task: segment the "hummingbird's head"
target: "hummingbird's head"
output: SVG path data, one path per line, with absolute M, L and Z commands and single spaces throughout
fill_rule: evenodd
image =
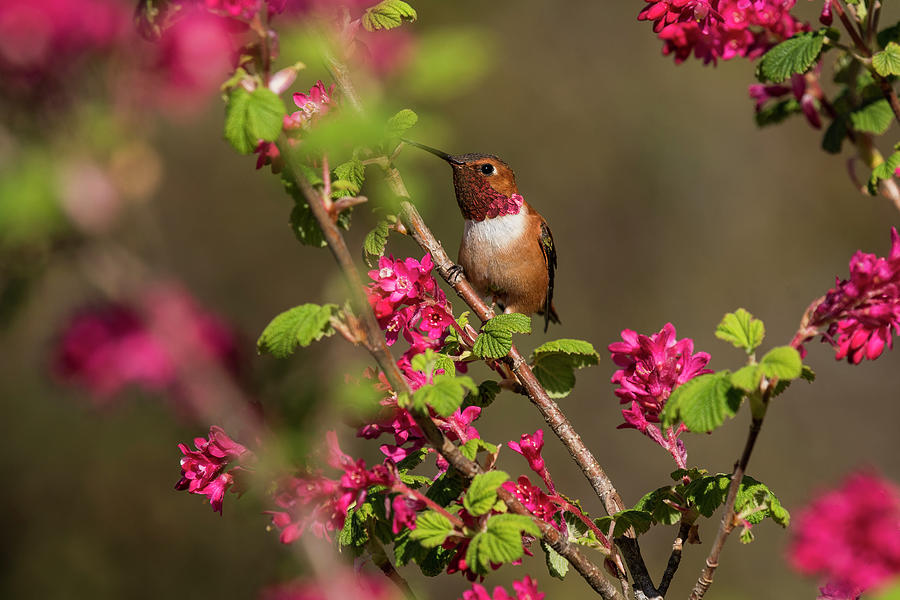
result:
M 453 170 L 453 182 L 457 200 L 464 218 L 480 221 L 488 217 L 492 204 L 505 203 L 518 191 L 513 170 L 500 158 L 492 154 L 473 153 L 458 155 L 452 155 L 405 139 L 405 142 L 434 154 L 449 163 Z

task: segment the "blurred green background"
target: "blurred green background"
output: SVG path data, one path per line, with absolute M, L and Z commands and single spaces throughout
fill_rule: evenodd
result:
M 743 354 L 712 336 L 722 314 L 742 305 L 766 322 L 768 346 L 789 342 L 807 305 L 847 272 L 848 259 L 858 249 L 885 255 L 899 214 L 887 200 L 857 194 L 847 176 L 844 157 L 819 151 L 820 135 L 798 116 L 781 126 L 758 131 L 747 94 L 754 66 L 738 59 L 712 68 L 691 62 L 675 67 L 647 26 L 634 19 L 644 2 L 457 1 L 413 3 L 420 14 L 413 33 L 480 24 L 492 50 L 485 78 L 455 95 L 392 98 L 421 113 L 420 125 L 410 136 L 453 152 L 495 152 L 515 168 L 521 192 L 550 222 L 560 254 L 555 303 L 563 321 L 548 336 L 584 338 L 603 350 L 625 327 L 650 334 L 669 321 L 712 357 L 711 368 L 738 367 Z M 290 578 L 307 567 L 268 533 L 260 497 L 226 498 L 224 516 L 215 515 L 201 498 L 172 490 L 179 475 L 177 443 L 205 433 L 207 426 L 177 421 L 157 397 L 135 393 L 109 410 L 94 411 L 85 395 L 53 383 L 47 368 L 55 331 L 74 306 L 97 295 L 76 270 L 77 257 L 62 250 L 45 262 L 24 302 L 0 334 L 0 397 L 4 410 L 0 473 L 6 489 L 0 498 L 0 596 L 10 598 L 251 598 L 267 583 Z M 152 137 L 162 159 L 163 180 L 151 201 L 123 219 L 110 235 L 115 241 L 186 284 L 201 301 L 240 327 L 264 405 L 289 407 L 285 414 L 312 413 L 316 431 L 328 426 L 344 366 L 367 358 L 336 337 L 296 354 L 287 364 L 254 354 L 253 339 L 276 313 L 303 302 L 341 301 L 343 292 L 328 251 L 299 246 L 287 225 L 290 202 L 268 171 L 253 171 L 253 158 L 237 156 L 221 137 L 222 106 L 215 100 L 193 118 L 165 122 Z M 747 473 L 767 483 L 788 509 L 795 509 L 853 469 L 869 465 L 900 481 L 897 424 L 900 417 L 900 357 L 894 352 L 857 366 L 836 362 L 829 347 L 813 342 L 806 360 L 819 374 L 815 384 L 796 383 L 771 409 Z M 673 465 L 667 454 L 635 431 L 617 430 L 621 411 L 608 380 L 615 368 L 604 351 L 599 366 L 578 373 L 579 386 L 561 405 L 612 478 L 627 505 L 666 482 Z M 814 598 L 816 582 L 801 578 L 786 567 L 786 532 L 766 521 L 749 547 L 729 539 L 709 599 Z M 453 256 L 462 228 L 446 164 L 407 150 L 398 159 L 422 212 Z M 727 473 L 743 446 L 749 417 L 745 411 L 713 435 L 685 435 L 690 464 Z M 544 425 L 538 413 L 521 397 L 504 392 L 476 425 L 485 439 L 503 443 Z M 548 577 L 540 551 L 522 567 L 505 567 L 487 579 L 489 587 L 533 574 L 549 598 L 595 598 L 573 571 L 564 583 Z M 550 435 L 544 453 L 559 488 L 598 516 L 603 509 L 563 447 Z M 701 546 L 689 546 L 668 597 L 684 598 L 695 581 L 715 532 L 718 517 L 700 524 Z M 656 581 L 665 566 L 675 529 L 659 527 L 641 539 L 642 550 Z M 428 580 L 405 568 L 415 588 L 433 599 L 458 598 L 469 585 L 458 575 Z M 348 241 L 357 249 L 374 220 L 359 209 Z M 350 428 L 340 428 L 346 446 L 374 459 L 376 445 L 354 442 Z M 524 473 L 525 461 L 504 450 L 500 468 Z M 396 256 L 418 253 L 410 241 L 392 238 L 390 249 Z M 519 343 L 528 351 L 548 338 L 537 332 Z M 306 89 L 315 81 L 303 72 L 292 90 Z M 804 2 L 800 13 L 812 20 L 820 7 Z M 299 445 L 321 445 L 319 433 Z

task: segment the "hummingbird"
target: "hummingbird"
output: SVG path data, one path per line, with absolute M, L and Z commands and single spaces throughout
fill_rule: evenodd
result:
M 544 316 L 546 332 L 550 322 L 561 322 L 552 303 L 557 256 L 552 234 L 547 222 L 519 193 L 514 173 L 508 164 L 495 155 L 479 153 L 452 155 L 422 144 L 403 139 L 407 143 L 435 155 L 449 163 L 453 171 L 453 182 L 457 203 L 465 220 L 457 265 L 451 269 L 451 277 L 457 282 L 463 273 L 480 295 L 489 297 L 508 313 L 540 314 Z

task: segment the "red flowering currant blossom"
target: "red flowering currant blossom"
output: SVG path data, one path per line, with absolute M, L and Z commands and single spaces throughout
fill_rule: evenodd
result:
M 284 118 L 284 129 L 289 130 L 308 128 L 314 123 L 328 113 L 334 105 L 332 95 L 336 84 L 331 84 L 327 89 L 322 81 L 318 80 L 308 93 L 297 92 L 293 94 L 293 101 L 300 110 L 294 112 Z
M 900 487 L 871 472 L 864 471 L 850 475 L 838 488 L 824 493 L 800 511 L 792 526 L 793 537 L 788 550 L 789 560 L 794 568 L 805 574 L 818 574 L 826 580 L 826 584 L 821 590 L 820 598 L 851 599 L 900 575 Z
M 472 589 L 463 593 L 462 600 L 542 600 L 546 595 L 537 590 L 537 582 L 528 576 L 521 581 L 513 581 L 514 596 L 509 595 L 504 588 L 498 586 L 494 588 L 493 596 L 489 595 L 486 589 L 479 584 L 474 584 Z
M 892 348 L 892 329 L 895 334 L 900 333 L 900 236 L 895 228 L 891 229 L 892 247 L 887 259 L 857 250 L 849 263 L 850 277 L 845 280 L 836 280 L 836 285 L 822 298 L 816 301 L 807 312 L 804 325 L 791 343 L 805 356 L 804 344 L 820 333 L 823 340 L 831 344 L 836 350 L 835 359 L 840 360 L 846 358 L 851 364 L 858 364 L 864 359 L 874 360 L 881 355 L 885 347 Z
M 669 426 L 664 435 L 653 423 L 659 423 L 659 416 L 674 388 L 699 375 L 713 372 L 705 367 L 711 356 L 704 352 L 693 353 L 693 340 L 687 337 L 677 341 L 675 327 L 668 322 L 660 331 L 649 336 L 639 334 L 632 330 L 623 330 L 621 334 L 623 341 L 612 343 L 608 347 L 614 363 L 622 368 L 613 373 L 611 382 L 620 385 L 614 392 L 623 404 L 631 402 L 631 407 L 622 411 L 625 422 L 617 428 L 633 428 L 639 430 L 670 452 L 680 467 L 685 468 L 686 453 L 682 442 L 676 438 L 686 429 L 682 423 L 676 430 Z
M 257 600 L 332 600 L 336 598 L 363 598 L 367 600 L 399 600 L 400 598 L 396 588 L 387 582 L 383 575 L 371 576 L 346 569 L 345 571 L 331 574 L 327 583 L 310 580 L 301 580 L 269 586 L 261 591 Z
M 518 477 L 516 482 L 508 481 L 504 482 L 501 487 L 515 496 L 518 501 L 529 510 L 531 514 L 547 523 L 551 524 L 562 532 L 564 527 L 561 517 L 561 507 L 555 503 L 551 498 L 539 488 L 531 483 L 527 476 L 523 475 Z
M 511 441 L 507 443 L 508 447 L 526 458 L 531 469 L 540 476 L 551 493 L 555 493 L 555 488 L 548 472 L 541 454 L 544 443 L 543 440 L 543 431 L 539 429 L 533 434 L 523 434 L 518 442 Z
M 190 450 L 186 444 L 177 444 L 183 455 L 181 462 L 182 476 L 175 486 L 176 490 L 187 490 L 191 493 L 206 495 L 215 511 L 222 514 L 223 499 L 226 491 L 237 483 L 245 469 L 239 466 L 226 472 L 226 466 L 235 461 L 245 462 L 254 457 L 252 453 L 243 446 L 234 441 L 219 426 L 211 426 L 208 438 L 194 438 L 195 450 Z M 240 494 L 242 486 L 238 485 L 233 491 Z
M 821 69 L 819 65 L 808 74 L 792 74 L 790 87 L 783 85 L 770 85 L 756 84 L 750 85 L 748 90 L 750 97 L 756 101 L 755 111 L 759 113 L 768 100 L 779 98 L 791 92 L 800 105 L 802 112 L 811 126 L 816 129 L 820 129 L 822 125 L 821 117 L 819 113 L 819 103 L 822 96 L 822 91 L 818 82 L 818 77 Z

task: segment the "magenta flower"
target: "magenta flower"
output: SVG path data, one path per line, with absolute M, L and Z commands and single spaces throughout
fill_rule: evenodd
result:
M 511 441 L 507 443 L 508 447 L 526 458 L 531 469 L 540 476 L 551 493 L 555 493 L 555 488 L 548 472 L 541 454 L 543 446 L 543 431 L 539 429 L 533 434 L 522 434 L 519 443 Z
M 705 367 L 711 356 L 704 352 L 693 353 L 693 340 L 689 338 L 677 340 L 674 326 L 668 322 L 662 330 L 650 336 L 641 335 L 631 330 L 623 330 L 621 334 L 623 341 L 610 344 L 608 348 L 615 363 L 622 368 L 613 373 L 611 382 L 620 385 L 614 392 L 623 404 L 631 402 L 630 408 L 623 410 L 624 423 L 617 428 L 637 429 L 668 450 L 683 469 L 686 458 L 683 443 L 676 438 L 686 429 L 682 423 L 676 430 L 669 426 L 664 434 L 653 423 L 659 423 L 659 416 L 674 388 L 699 375 L 713 372 Z
M 300 110 L 296 111 L 285 118 L 284 126 L 287 130 L 302 128 L 306 128 L 329 112 L 333 105 L 332 95 L 336 84 L 332 84 L 326 89 L 321 79 L 310 89 L 308 94 L 298 92 L 293 94 L 293 101 Z
M 542 600 L 546 595 L 537 590 L 537 582 L 528 576 L 521 581 L 513 581 L 513 587 L 515 592 L 515 596 L 510 596 L 503 587 L 498 586 L 494 588 L 493 596 L 489 595 L 486 589 L 481 584 L 473 584 L 472 590 L 463 592 L 462 600 Z
M 891 229 L 892 246 L 889 256 L 885 258 L 859 251 L 850 259 L 850 279 L 837 281 L 835 286 L 822 298 L 813 303 L 804 319 L 804 324 L 791 344 L 805 356 L 804 344 L 817 335 L 836 348 L 836 360 L 846 359 L 856 365 L 864 359 L 874 360 L 881 355 L 885 347 L 892 348 L 892 331 L 900 334 L 900 236 L 895 228 Z
M 427 505 L 422 501 L 399 494 L 394 497 L 390 504 L 392 516 L 392 533 L 397 534 L 406 529 L 415 529 L 417 513 L 425 509 Z
M 226 466 L 235 461 L 245 462 L 254 456 L 245 447 L 234 441 L 219 426 L 211 426 L 208 438 L 194 438 L 195 450 L 190 450 L 186 444 L 177 444 L 183 455 L 181 462 L 182 476 L 175 486 L 176 490 L 187 490 L 191 493 L 206 495 L 215 512 L 222 514 L 223 497 L 226 491 L 236 483 L 235 476 L 240 477 L 240 472 L 247 469 L 237 467 L 225 473 Z
M 791 78 L 791 86 L 754 84 L 749 86 L 749 95 L 756 101 L 755 109 L 758 114 L 769 99 L 779 98 L 792 92 L 794 97 L 800 104 L 801 109 L 810 125 L 816 129 L 820 129 L 822 125 L 821 117 L 819 113 L 819 102 L 823 95 L 818 82 L 820 67 L 818 66 L 809 73 L 805 74 L 794 74 Z
M 516 482 L 508 481 L 502 484 L 503 489 L 515 496 L 518 501 L 536 517 L 552 525 L 562 532 L 564 522 L 556 517 L 562 510 L 551 498 L 539 488 L 531 483 L 527 476 L 521 475 Z
M 788 550 L 789 559 L 793 567 L 804 574 L 822 576 L 827 582 L 819 597 L 847 599 L 855 598 L 862 592 L 878 586 L 900 574 L 900 487 L 870 472 L 858 472 L 847 477 L 839 488 L 825 492 L 799 513 L 792 528 L 794 535 Z
M 371 576 L 348 568 L 337 573 L 328 574 L 330 578 L 327 584 L 312 580 L 301 580 L 269 586 L 261 591 L 257 600 L 333 600 L 337 598 L 357 598 L 369 600 L 398 600 L 396 588 L 387 583 L 387 579 L 383 575 Z
M 205 0 L 206 6 L 209 10 L 221 13 L 234 18 L 251 19 L 259 10 L 262 5 L 262 0 Z

